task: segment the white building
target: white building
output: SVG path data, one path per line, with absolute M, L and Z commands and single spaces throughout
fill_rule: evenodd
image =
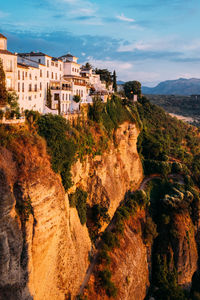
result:
M 87 97 L 89 93 L 88 79 L 82 77 L 80 71 L 80 64 L 77 63 L 78 58 L 70 54 L 66 54 L 68 55 L 64 55 L 59 58 L 63 61 L 63 77 L 65 81 L 71 88 L 71 111 L 73 111 L 79 109 L 79 103 L 74 102 L 73 99 L 75 95 L 80 96 L 80 103 L 87 103 Z
M 65 114 L 79 110 L 81 103 L 89 103 L 93 100 L 90 96 L 91 88 L 102 96 L 105 101 L 105 95 L 109 94 L 105 84 L 101 82 L 100 77 L 91 70 L 81 69 L 77 61 L 78 58 L 70 54 L 64 55 L 58 58 L 55 58 L 41 52 L 36 52 L 13 54 L 7 50 L 7 38 L 0 33 L 0 57 L 3 62 L 3 66 L 6 76 L 6 86 L 9 91 L 16 91 L 18 98 L 20 108 L 20 112 L 24 112 L 26 109 L 31 110 L 36 110 L 42 113 L 48 112 Z M 51 93 L 51 100 L 50 107 L 46 108 L 48 91 Z M 80 104 L 73 101 L 75 95 L 80 96 Z
M 107 90 L 106 83 L 101 81 L 100 76 L 100 75 L 95 73 L 95 71 L 91 68 L 87 68 L 83 66 L 81 69 L 81 76 L 88 79 L 90 90 L 90 92 L 91 96 L 95 96 L 97 95 L 101 97 L 104 102 L 106 102 L 109 94 L 113 93 L 113 88 L 111 84 Z
M 16 91 L 17 87 L 17 56 L 7 50 L 7 38 L 1 34 L 0 35 L 0 59 L 1 59 L 3 63 L 3 67 L 5 72 L 6 78 L 6 86 L 9 91 Z

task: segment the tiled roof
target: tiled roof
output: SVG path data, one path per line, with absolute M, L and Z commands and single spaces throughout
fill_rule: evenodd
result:
M 7 50 L 0 49 L 0 54 L 12 55 L 16 55 L 11 52 Z
M 68 53 L 69 54 L 63 55 L 59 57 L 60 59 L 63 58 L 72 57 L 70 58 L 74 57 L 75 57 L 75 56 Z
M 42 52 L 31 52 L 29 53 L 20 53 L 17 55 L 24 56 L 45 56 L 52 57 Z
M 0 33 L 0 38 L 4 38 L 7 39 L 4 35 Z

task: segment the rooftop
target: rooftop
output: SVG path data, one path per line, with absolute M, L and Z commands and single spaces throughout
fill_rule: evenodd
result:
M 18 53 L 18 55 L 23 56 L 47 56 L 51 58 L 52 57 L 42 52 L 31 52 L 29 53 Z
M 8 39 L 4 36 L 4 35 L 0 33 L 0 38 Z
M 0 54 L 12 55 L 16 55 L 15 54 L 7 50 L 0 49 Z
M 72 55 L 69 53 L 64 55 L 63 55 L 59 57 L 59 59 L 66 58 L 78 58 L 76 56 Z

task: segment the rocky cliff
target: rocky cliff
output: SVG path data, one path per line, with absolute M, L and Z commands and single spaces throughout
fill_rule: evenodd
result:
M 49 158 L 46 152 L 46 147 L 42 139 L 34 135 L 28 136 L 22 134 L 6 149 L 1 147 L 0 158 L 0 188 L 1 192 L 0 215 L 0 299 L 57 299 L 67 299 L 77 294 L 89 264 L 88 257 L 91 247 L 91 243 L 86 226 L 81 225 L 76 209 L 69 207 L 68 197 L 63 188 L 60 177 L 52 171 Z M 136 148 L 137 137 L 139 132 L 135 125 L 125 123 L 116 132 L 115 141 L 116 147 L 113 143 L 108 152 L 94 159 L 88 158 L 82 163 L 77 161 L 72 169 L 74 187 L 81 186 L 88 192 L 88 203 L 106 203 L 111 217 L 127 191 L 137 187 L 141 181 L 143 176 L 141 163 Z
M 138 188 L 143 178 L 143 174 L 142 165 L 137 150 L 137 140 L 139 131 L 135 125 L 127 122 L 122 124 L 115 134 L 115 146 L 113 142 L 109 147 L 109 151 L 100 156 L 96 156 L 94 159 L 87 157 L 85 161 L 81 163 L 80 160 L 72 166 L 72 174 L 74 185 L 70 191 L 71 193 L 76 187 L 80 187 L 88 192 L 88 204 L 92 205 L 97 203 L 108 208 L 108 212 L 112 218 L 116 209 L 124 198 L 125 194 L 128 190 L 134 190 Z
M 44 147 L 40 145 L 41 139 L 36 145 L 26 141 L 21 141 L 17 144 L 18 148 L 14 153 L 1 149 L 1 161 L 0 165 L 1 173 L 0 182 L 1 196 L 0 242 L 0 299 L 64 299 L 68 295 L 76 293 L 82 281 L 88 265 L 88 254 L 91 248 L 91 244 L 86 227 L 81 225 L 76 210 L 68 206 L 68 198 L 63 189 L 59 176 L 54 173 L 51 169 L 49 160 Z M 28 214 L 28 209 L 25 205 L 29 198 L 31 201 L 31 210 Z

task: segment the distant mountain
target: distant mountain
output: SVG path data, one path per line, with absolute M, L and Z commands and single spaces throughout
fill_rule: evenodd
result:
M 200 94 L 200 79 L 193 78 L 189 79 L 179 78 L 181 79 L 174 80 L 170 80 L 159 83 L 157 86 L 152 88 L 143 86 L 142 88 L 142 92 L 143 94 L 166 95 L 184 95 L 186 96 L 194 94 Z
M 123 81 L 117 81 L 117 85 L 122 85 L 126 82 Z

